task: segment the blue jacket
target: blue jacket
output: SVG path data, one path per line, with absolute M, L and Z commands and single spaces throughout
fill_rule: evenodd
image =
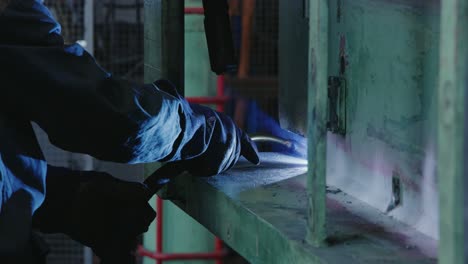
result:
M 60 34 L 60 26 L 40 0 L 11 0 L 10 4 L 0 15 L 0 78 L 1 82 L 0 125 L 0 256 L 24 247 L 30 239 L 32 215 L 43 201 L 46 191 L 45 176 L 56 171 L 48 169 L 30 124 L 34 122 L 47 132 L 51 142 L 61 148 L 69 151 L 89 154 L 99 159 L 127 163 L 134 163 L 188 159 L 198 156 L 205 151 L 213 130 L 203 115 L 194 113 L 188 103 L 173 90 L 154 84 L 140 85 L 116 78 L 101 68 L 90 55 L 80 45 L 65 45 Z

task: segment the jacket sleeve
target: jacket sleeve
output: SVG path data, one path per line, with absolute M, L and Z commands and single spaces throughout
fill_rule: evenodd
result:
M 170 161 L 193 158 L 204 152 L 210 140 L 213 129 L 207 117 L 202 114 L 195 113 L 185 99 L 178 95 L 168 82 L 164 81 L 143 85 L 116 78 L 101 68 L 90 54 L 77 44 L 68 46 L 63 44 L 58 25 L 44 6 L 33 0 L 16 0 L 23 5 L 10 5 L 0 16 L 0 49 L 1 67 L 0 74 L 2 81 L 2 103 L 0 107 L 4 112 L 34 121 L 46 131 L 51 142 L 59 147 L 69 151 L 89 154 L 99 159 L 119 162 L 136 163 L 158 161 Z M 6 25 L 17 25 L 13 33 Z

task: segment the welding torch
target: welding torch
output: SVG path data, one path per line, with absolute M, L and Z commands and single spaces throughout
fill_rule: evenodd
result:
M 175 162 L 170 162 L 172 163 L 167 163 L 158 169 L 145 180 L 144 183 L 150 191 L 150 196 L 154 195 L 175 177 L 181 174 L 187 170 L 181 163 Z M 306 144 L 297 140 L 285 139 L 277 136 L 262 134 L 258 134 L 256 135 L 251 135 L 251 139 L 256 143 L 278 144 L 284 147 L 288 150 L 288 155 L 304 158 L 306 154 Z

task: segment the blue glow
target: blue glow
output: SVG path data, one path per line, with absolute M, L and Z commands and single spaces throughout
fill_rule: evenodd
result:
M 307 139 L 301 135 L 297 134 L 285 129 L 281 128 L 277 120 L 276 120 L 261 110 L 257 103 L 254 101 L 250 101 L 247 107 L 246 126 L 245 131 L 250 134 L 266 134 L 275 136 L 291 141 L 293 145 L 292 149 L 288 149 L 287 147 L 279 145 L 280 144 L 271 145 L 271 151 L 282 153 L 298 157 L 305 159 L 307 156 Z

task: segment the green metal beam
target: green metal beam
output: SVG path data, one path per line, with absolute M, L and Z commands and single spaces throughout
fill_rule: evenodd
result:
M 152 82 L 157 79 L 164 78 L 171 80 L 177 87 L 179 91 L 187 96 L 201 96 L 216 95 L 216 76 L 210 71 L 209 58 L 203 24 L 204 15 L 191 15 L 184 18 L 183 9 L 184 0 L 152 0 L 145 2 L 145 82 Z M 170 201 L 163 201 L 163 208 L 164 214 L 158 214 L 158 220 L 163 221 L 163 243 L 162 247 L 164 253 L 201 253 L 214 251 L 214 236 L 198 223 L 182 211 Z M 144 240 L 144 246 L 150 250 L 155 250 L 156 235 L 155 224 L 153 224 L 145 235 Z M 145 175 L 149 175 L 161 165 L 159 163 L 145 164 Z M 186 0 L 185 4 L 190 7 L 201 6 L 201 1 L 195 0 Z M 193 263 L 193 260 L 170 261 L 175 264 L 186 263 Z M 154 263 L 153 259 L 145 258 L 143 263 Z M 212 260 L 198 261 L 196 263 L 212 263 Z M 153 205 L 157 202 L 153 199 L 149 202 Z M 161 197 L 165 196 L 164 192 L 160 192 Z
M 307 56 L 309 47 L 309 21 L 306 15 L 307 12 L 302 1 L 289 1 L 279 0 L 278 46 L 278 80 L 280 89 L 278 95 L 279 119 L 281 127 L 298 133 L 302 135 L 307 135 L 307 118 L 308 65 L 309 61 Z
M 418 241 L 431 241 L 431 239 L 362 202 L 342 192 L 332 191 L 327 194 L 327 206 L 328 224 L 331 235 L 329 247 L 316 247 L 306 242 L 308 213 L 307 170 L 304 160 L 299 160 L 279 154 L 271 153 L 261 153 L 262 164 L 255 166 L 245 161 L 240 161 L 238 165 L 227 173 L 210 178 L 195 178 L 183 174 L 170 184 L 167 191 L 181 209 L 203 225 L 210 231 L 222 239 L 231 247 L 252 263 L 282 264 L 287 263 L 303 264 L 324 263 L 348 264 L 367 263 L 380 263 L 397 264 L 436 263 L 436 259 L 429 257 L 422 252 L 435 247 L 435 242 L 428 248 L 423 249 L 416 245 Z
M 464 114 L 465 102 L 465 90 L 468 85 L 468 33 L 467 29 L 468 21 L 468 0 L 449 0 L 441 1 L 442 5 L 441 21 L 439 78 L 438 97 L 438 169 L 440 200 L 440 231 L 439 254 L 439 263 L 444 264 L 465 263 L 464 256 L 463 198 L 464 192 L 463 186 L 464 164 L 463 149 L 465 134 Z
M 184 25 L 185 50 L 184 69 L 184 88 L 185 96 L 208 96 L 216 94 L 216 76 L 211 72 L 207 46 L 203 23 L 204 15 L 186 15 Z M 163 250 L 168 253 L 172 252 L 179 253 L 196 253 L 213 252 L 215 249 L 214 236 L 210 233 L 201 225 L 188 215 L 177 207 L 172 201 L 164 201 L 163 205 L 164 209 L 163 230 Z M 214 260 L 182 260 L 180 261 L 171 261 L 170 264 L 194 263 L 201 264 L 212 264 Z M 202 3 L 198 0 L 186 0 L 184 4 L 188 7 L 201 7 Z
M 326 180 L 326 124 L 327 102 L 328 55 L 328 1 L 324 0 L 310 0 L 309 18 L 310 23 L 309 30 L 309 67 L 308 78 L 309 82 L 308 105 L 308 138 L 309 142 L 308 155 L 309 159 L 308 182 L 308 198 L 309 202 L 308 217 L 308 233 L 307 240 L 316 245 L 323 245 L 326 239 L 326 218 L 325 213 L 326 209 L 325 202 Z
M 163 78 L 172 81 L 182 94 L 183 93 L 184 81 L 184 0 L 150 0 L 144 2 L 144 14 L 145 18 L 144 29 L 144 48 L 145 82 L 151 82 Z

